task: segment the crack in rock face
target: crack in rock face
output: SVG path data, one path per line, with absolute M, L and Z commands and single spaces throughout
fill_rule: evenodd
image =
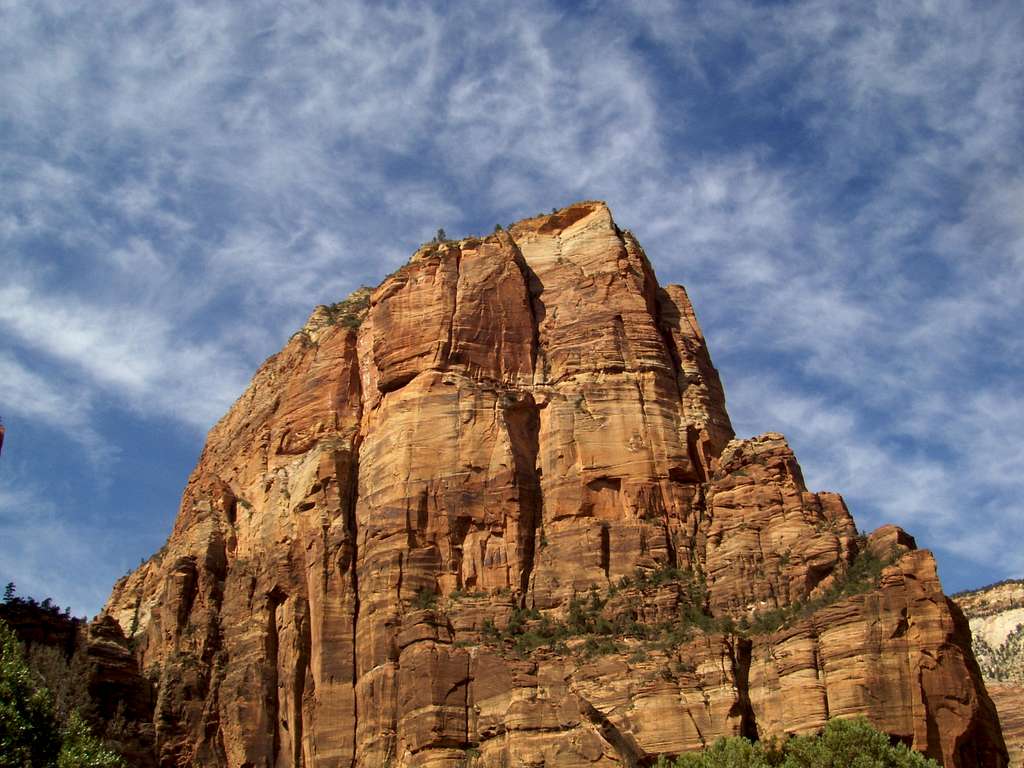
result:
M 636 238 L 617 227 L 603 202 L 582 202 L 481 238 L 429 243 L 379 286 L 315 311 L 306 326 L 257 371 L 249 388 L 211 431 L 165 549 L 117 584 L 104 610 L 133 640 L 140 668 L 156 689 L 153 722 L 160 765 L 258 767 L 640 766 L 738 734 L 757 738 L 814 732 L 829 718 L 864 714 L 890 735 L 952 766 L 1003 766 L 1007 761 L 999 726 L 972 654 L 967 624 L 943 596 L 932 556 L 895 527 L 862 538 L 841 496 L 808 491 L 793 453 L 779 434 L 735 440 L 720 381 L 685 289 L 660 285 Z

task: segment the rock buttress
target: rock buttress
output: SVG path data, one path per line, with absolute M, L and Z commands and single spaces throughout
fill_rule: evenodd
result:
M 840 496 L 807 491 L 796 460 L 780 434 L 734 441 L 720 382 L 687 295 L 679 286 L 660 288 L 637 240 L 616 226 L 606 205 L 590 202 L 522 222 L 486 238 L 427 244 L 380 286 L 314 312 L 307 325 L 258 371 L 248 390 L 214 429 L 186 489 L 173 534 L 163 551 L 117 585 L 105 611 L 137 639 L 140 664 L 158 688 L 155 722 L 161 765 L 257 767 L 638 766 L 733 735 L 760 737 L 815 731 L 831 716 L 865 714 L 886 731 L 952 766 L 1005 765 L 1005 749 L 964 629 L 941 592 L 930 554 L 904 545 L 905 535 L 861 539 Z

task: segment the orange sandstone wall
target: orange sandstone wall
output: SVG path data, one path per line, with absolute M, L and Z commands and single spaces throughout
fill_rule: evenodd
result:
M 371 293 L 313 313 L 306 326 L 258 370 L 249 388 L 211 432 L 165 550 L 116 585 L 105 612 L 138 637 L 140 663 L 158 689 L 155 724 L 161 764 L 171 766 L 291 767 L 648 766 L 655 755 L 699 748 L 724 735 L 770 736 L 814 731 L 830 717 L 864 714 L 893 735 L 952 766 L 1005 766 L 1006 754 L 992 705 L 978 674 L 965 621 L 942 593 L 932 557 L 898 529 L 881 529 L 865 545 L 839 495 L 808 492 L 795 458 L 780 434 L 734 441 L 720 382 L 684 289 L 659 286 L 637 240 L 616 226 L 606 205 L 587 201 L 484 238 L 429 244 Z M 622 636 L 596 654 L 579 637 L 519 654 L 495 636 L 530 610 L 530 628 L 566 621 L 581 598 L 596 600 L 603 619 L 643 636 L 643 627 L 668 626 L 688 611 L 701 620 L 666 643 Z M 765 613 L 826 595 L 866 545 L 894 558 L 875 590 L 832 602 L 774 632 L 734 631 Z M 638 573 L 689 577 L 645 581 Z

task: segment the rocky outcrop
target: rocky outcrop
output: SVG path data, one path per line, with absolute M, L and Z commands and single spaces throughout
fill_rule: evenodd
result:
M 965 620 L 942 594 L 932 557 L 895 528 L 864 540 L 838 495 L 808 492 L 795 458 L 780 434 L 735 441 L 719 379 L 684 289 L 660 287 L 640 247 L 602 204 L 587 201 L 480 238 L 427 244 L 375 290 L 315 311 L 306 326 L 260 368 L 247 391 L 211 432 L 165 550 L 117 585 L 105 611 L 138 643 L 140 664 L 157 681 L 155 727 L 163 766 L 638 766 L 736 734 L 758 737 L 815 731 L 830 717 L 865 714 L 896 737 L 953 766 L 1002 766 L 1007 760 L 995 715 L 974 661 Z
M 117 622 L 111 616 L 101 616 L 84 630 L 78 649 L 88 675 L 88 690 L 96 720 L 103 728 L 101 732 L 108 744 L 117 750 L 133 768 L 148 768 L 155 765 L 155 733 L 153 724 L 154 698 L 153 685 L 140 673 L 134 653 Z
M 1014 768 L 1024 767 L 1024 580 L 1009 580 L 980 589 L 953 595 L 954 599 L 969 621 L 973 639 L 973 647 L 988 689 L 998 711 L 1003 732 Z
M 14 597 L 13 588 L 0 607 L 0 621 L 8 625 L 25 648 L 29 665 L 47 690 L 55 705 L 58 726 L 73 711 L 77 711 L 95 734 L 136 768 L 155 766 L 152 686 L 140 673 L 137 659 L 116 620 L 109 616 L 101 616 L 90 625 L 53 606 L 49 600 L 39 603 L 32 599 Z

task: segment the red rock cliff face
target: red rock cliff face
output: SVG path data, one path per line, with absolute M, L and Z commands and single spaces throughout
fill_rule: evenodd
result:
M 373 292 L 316 312 L 284 349 L 261 366 L 248 390 L 211 432 L 166 549 L 116 587 L 105 611 L 139 637 L 141 664 L 158 686 L 155 722 L 162 765 L 293 766 L 638 766 L 736 734 L 760 737 L 817 730 L 829 717 L 865 714 L 888 732 L 952 766 L 1002 766 L 1006 757 L 996 718 L 974 662 L 966 623 L 941 592 L 932 557 L 898 529 L 884 529 L 864 541 L 839 495 L 808 492 L 793 454 L 779 434 L 734 441 L 721 385 L 684 289 L 659 287 L 643 251 L 601 203 L 580 203 L 485 238 L 426 245 Z M 860 590 L 846 589 L 860 564 L 873 555 L 889 561 L 879 579 Z

